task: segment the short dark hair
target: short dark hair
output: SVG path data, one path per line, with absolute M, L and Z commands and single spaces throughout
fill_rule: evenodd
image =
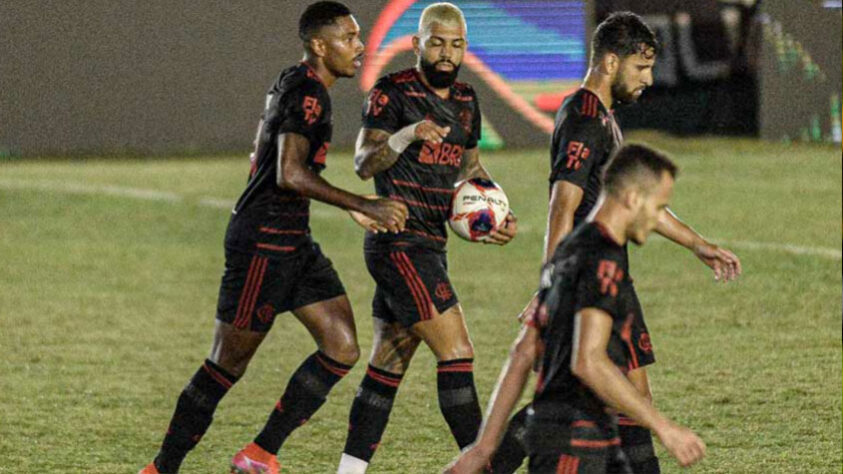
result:
M 319 1 L 308 6 L 300 17 L 299 24 L 299 38 L 307 43 L 319 29 L 325 26 L 331 25 L 336 23 L 336 18 L 344 16 L 351 15 L 350 9 L 345 5 L 341 3 L 332 1 Z
M 660 181 L 663 173 L 668 172 L 671 177 L 675 179 L 678 173 L 678 168 L 667 156 L 645 145 L 639 144 L 627 144 L 618 149 L 603 172 L 603 185 L 607 192 L 615 195 L 627 186 L 632 185 L 647 186 Z
M 614 53 L 622 58 L 642 51 L 652 47 L 658 53 L 659 45 L 655 34 L 638 14 L 626 11 L 613 13 L 598 25 L 592 37 L 592 60 L 600 59 L 605 53 Z

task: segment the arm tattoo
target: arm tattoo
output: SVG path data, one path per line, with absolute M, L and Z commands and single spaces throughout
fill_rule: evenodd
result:
M 361 178 L 366 179 L 376 174 L 389 168 L 397 161 L 399 154 L 389 147 L 388 142 L 390 134 L 382 130 L 368 129 L 361 129 L 357 142 L 356 153 L 354 158 L 355 168 L 357 173 Z
M 462 180 L 474 178 L 483 178 L 491 180 L 491 177 L 480 161 L 479 156 L 479 151 L 476 147 L 465 151 L 462 160 L 459 180 Z

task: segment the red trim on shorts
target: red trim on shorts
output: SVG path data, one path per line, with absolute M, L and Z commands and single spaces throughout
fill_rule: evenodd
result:
M 566 454 L 562 454 L 559 459 L 558 466 L 557 464 L 556 474 L 576 474 L 578 469 L 579 459 L 578 457 L 573 456 Z
M 410 188 L 419 189 L 423 191 L 428 192 L 447 194 L 453 194 L 456 190 L 445 188 L 427 187 L 419 185 L 419 184 L 407 181 L 392 179 L 392 183 L 398 186 L 408 187 Z
M 262 284 L 268 262 L 266 257 L 253 256 L 254 272 L 250 264 L 250 271 L 251 281 L 247 280 L 247 284 L 242 295 L 238 309 L 237 317 L 233 323 L 235 327 L 242 329 L 249 327 L 251 319 Z
M 291 252 L 295 251 L 296 247 L 292 246 L 279 246 L 270 244 L 262 243 L 257 243 L 256 246 L 259 249 L 269 250 L 281 252 Z
M 298 229 L 299 230 L 293 229 L 278 229 L 264 226 L 259 228 L 259 232 L 271 234 L 277 234 L 284 235 L 288 234 L 293 235 L 302 235 L 307 233 L 307 231 Z
M 234 321 L 231 323 L 236 326 L 246 305 L 246 303 L 248 296 L 255 274 L 255 269 L 257 268 L 260 257 L 256 256 L 253 256 L 249 268 L 246 281 L 243 288 L 238 304 L 236 315 Z
M 350 369 L 345 369 L 337 366 L 326 360 L 317 352 L 316 357 L 317 361 L 327 370 L 332 373 L 340 377 L 344 377 L 348 373 Z
M 414 277 L 422 291 L 423 297 L 427 304 L 427 319 L 432 319 L 432 314 L 430 310 L 431 307 L 435 307 L 427 289 L 419 275 L 406 253 L 402 252 L 398 252 L 400 258 L 402 258 L 410 271 L 410 274 Z
M 575 439 L 571 439 L 570 445 L 573 447 L 592 448 L 604 448 L 612 446 L 620 446 L 620 437 L 616 437 L 608 440 L 593 440 Z
M 390 258 L 397 267 L 412 295 L 421 319 L 424 320 L 430 319 L 429 312 L 429 307 L 425 307 L 422 297 L 421 292 L 416 283 L 410 275 L 408 270 L 405 266 L 400 257 L 401 252 L 390 252 Z
M 371 367 L 368 367 L 366 372 L 367 376 L 382 384 L 397 388 L 402 380 L 398 379 L 379 374 L 371 369 Z
M 203 363 L 203 368 L 215 381 L 227 389 L 231 388 L 232 384 L 227 378 L 211 367 L 207 363 Z
M 592 421 L 584 420 L 576 420 L 569 425 L 573 428 L 582 427 L 588 428 L 595 427 L 596 423 Z

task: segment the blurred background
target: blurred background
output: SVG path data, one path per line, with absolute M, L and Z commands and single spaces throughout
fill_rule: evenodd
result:
M 309 1 L 190 1 L 74 0 L 62 1 L 0 1 L 0 158 L 55 155 L 247 153 L 264 100 L 263 95 L 280 70 L 300 59 L 302 47 L 297 37 L 297 19 Z M 470 48 L 461 77 L 478 88 L 485 119 L 484 148 L 545 144 L 557 106 L 579 83 L 587 67 L 590 32 L 611 11 L 630 10 L 643 15 L 658 34 L 664 48 L 656 67 L 656 82 L 636 106 L 618 110 L 624 129 L 647 128 L 682 134 L 730 134 L 770 139 L 841 143 L 841 1 L 820 0 L 794 2 L 743 0 L 529 0 L 458 0 L 468 19 Z M 367 45 L 367 65 L 355 80 L 339 81 L 332 90 L 335 123 L 334 146 L 351 147 L 359 126 L 359 113 L 364 94 L 379 75 L 413 65 L 409 42 L 421 11 L 433 0 L 347 1 L 361 25 Z

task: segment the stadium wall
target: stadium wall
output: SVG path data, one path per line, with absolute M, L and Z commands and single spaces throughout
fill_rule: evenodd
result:
M 309 1 L 237 1 L 231 2 L 100 0 L 71 0 L 60 2 L 35 0 L 24 2 L 0 2 L 0 86 L 0 155 L 137 154 L 236 152 L 248 153 L 264 100 L 264 94 L 280 70 L 301 59 L 301 44 L 297 37 L 297 19 Z M 476 85 L 488 123 L 496 123 L 509 146 L 528 146 L 547 142 L 547 131 L 528 118 L 530 110 L 512 114 L 511 102 L 520 100 L 516 94 L 501 94 L 512 81 L 484 81 L 482 68 L 464 67 L 460 77 Z M 510 9 L 512 3 L 547 12 L 547 3 L 563 3 L 577 8 L 572 18 L 582 24 L 574 32 L 578 39 L 567 38 L 574 64 L 566 73 L 572 78 L 583 73 L 586 6 L 581 2 L 457 1 L 464 9 L 488 8 L 520 28 L 533 28 L 521 20 L 531 15 Z M 352 146 L 360 125 L 360 110 L 365 94 L 359 79 L 338 81 L 332 90 L 334 117 L 333 146 Z M 378 19 L 387 33 L 405 27 L 429 0 L 385 2 L 349 1 L 367 40 Z M 384 73 L 413 65 L 412 52 L 400 51 L 379 72 Z M 382 16 L 387 9 L 398 15 L 384 23 Z M 488 33 L 490 29 L 477 26 L 470 34 Z

